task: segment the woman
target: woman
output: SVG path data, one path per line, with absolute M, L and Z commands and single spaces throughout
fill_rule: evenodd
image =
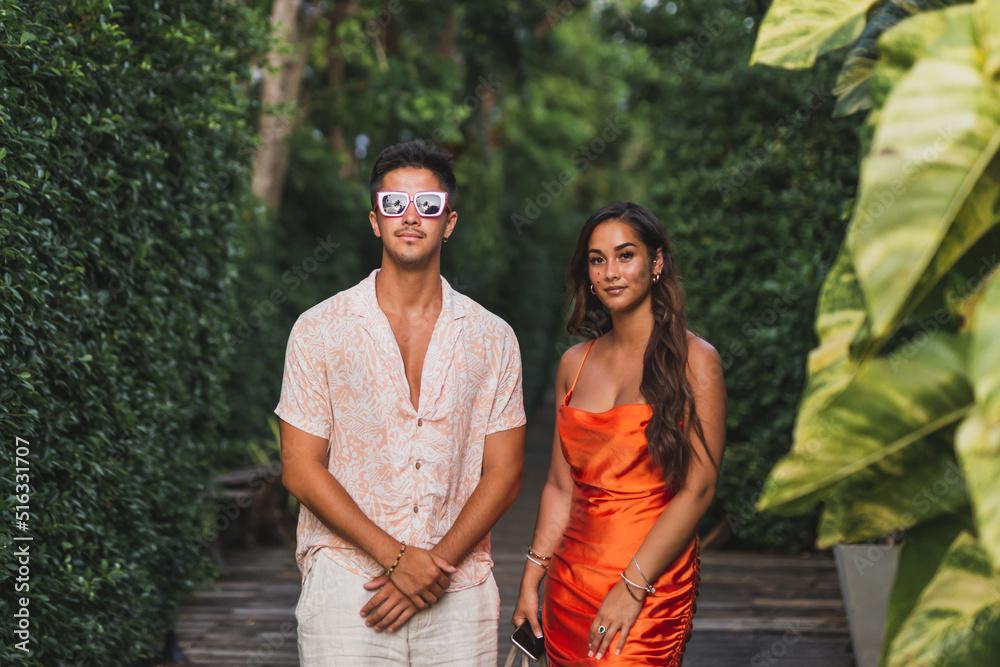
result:
M 549 660 L 559 666 L 601 664 L 628 665 L 680 665 L 690 631 L 699 577 L 697 526 L 713 497 L 724 445 L 726 401 L 720 357 L 710 344 L 686 331 L 684 300 L 667 238 L 654 214 L 636 203 L 615 202 L 594 213 L 585 223 L 569 270 L 574 306 L 568 327 L 571 334 L 593 338 L 565 352 L 556 377 L 557 421 L 551 464 L 513 618 L 515 626 L 527 620 L 538 637 L 538 586 L 547 572 L 542 619 Z

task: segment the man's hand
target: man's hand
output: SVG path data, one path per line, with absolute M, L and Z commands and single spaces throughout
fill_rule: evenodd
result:
M 366 618 L 366 625 L 373 628 L 377 633 L 388 627 L 389 632 L 394 632 L 403 626 L 413 615 L 419 611 L 410 599 L 401 593 L 389 579 L 387 575 L 383 575 L 364 585 L 367 590 L 378 589 L 376 593 L 361 611 L 361 616 Z
M 378 591 L 361 610 L 361 616 L 368 618 L 367 625 L 380 625 L 375 630 L 380 630 L 405 612 L 401 608 L 396 615 L 398 603 L 397 596 L 402 595 L 413 609 L 390 630 L 398 629 L 417 610 L 426 608 L 438 600 L 451 583 L 448 575 L 458 570 L 438 554 L 409 545 L 404 552 L 391 576 L 383 575 L 365 584 L 364 589 Z

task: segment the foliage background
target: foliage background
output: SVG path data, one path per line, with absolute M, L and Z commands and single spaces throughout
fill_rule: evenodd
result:
M 201 530 L 206 517 L 198 500 L 219 461 L 219 426 L 228 420 L 229 399 L 220 389 L 231 348 L 220 333 L 235 311 L 237 271 L 244 233 L 258 210 L 248 195 L 256 97 L 248 87 L 250 57 L 267 46 L 265 22 L 238 4 L 195 1 L 170 3 L 46 2 L 0 5 L 0 420 L 2 439 L 0 517 L 6 529 L 0 540 L 0 603 L 5 621 L 0 629 L 0 661 L 40 665 L 128 665 L 158 648 L 163 630 L 171 626 L 176 604 L 205 573 Z M 31 495 L 26 529 L 15 524 L 15 437 L 28 440 Z M 14 648 L 14 601 L 24 595 L 30 599 L 30 658 Z M 20 565 L 13 552 L 27 543 L 30 548 L 28 590 L 14 591 Z M 12 542 L 12 536 L 25 534 L 34 541 Z
M 736 533 L 731 546 L 795 552 L 811 548 L 815 519 L 759 516 L 753 511 L 767 471 L 789 446 L 795 406 L 803 384 L 806 352 L 815 344 L 812 321 L 819 286 L 843 238 L 843 212 L 857 180 L 857 139 L 851 123 L 831 118 L 836 63 L 821 62 L 817 69 L 794 74 L 746 66 L 765 5 L 741 0 L 707 0 L 700 2 L 563 3 L 546 7 L 527 2 L 473 7 L 467 3 L 404 3 L 395 15 L 392 3 L 369 2 L 338 24 L 322 18 L 312 39 L 282 204 L 254 266 L 260 277 L 247 296 L 236 339 L 241 360 L 232 396 L 255 415 L 266 415 L 277 401 L 285 339 L 297 314 L 337 291 L 353 285 L 379 264 L 380 248 L 368 229 L 367 177 L 378 150 L 403 139 L 422 138 L 457 154 L 459 227 L 443 253 L 443 272 L 453 285 L 512 323 L 521 344 L 527 405 L 544 406 L 561 352 L 574 342 L 565 333 L 564 271 L 582 223 L 592 211 L 616 198 L 643 202 L 659 216 L 672 239 L 687 284 L 690 323 L 723 354 L 730 397 L 729 440 L 718 497 L 705 522 L 705 530 L 723 521 Z M 264 434 L 262 416 L 236 424 L 235 439 Z M 320 239 L 341 244 L 327 262 L 310 262 Z
M 850 124 L 830 119 L 832 65 L 791 76 L 745 65 L 767 3 L 744 0 L 490 3 L 362 0 L 304 3 L 303 21 L 311 21 L 301 95 L 286 111 L 293 126 L 281 207 L 265 218 L 248 196 L 258 92 L 248 62 L 260 65 L 271 2 L 182 2 L 152 7 L 92 1 L 0 8 L 0 179 L 0 309 L 0 424 L 5 449 L 18 435 L 32 441 L 34 569 L 46 577 L 32 593 L 33 642 L 46 663 L 120 656 L 121 664 L 151 652 L 181 596 L 202 573 L 199 536 L 205 515 L 195 499 L 219 466 L 245 463 L 249 442 L 271 438 L 266 419 L 277 401 L 286 336 L 299 312 L 362 279 L 379 262 L 380 247 L 368 228 L 367 176 L 379 149 L 416 137 L 446 147 L 457 156 L 459 228 L 444 250 L 443 271 L 449 282 L 513 324 L 521 344 L 528 406 L 544 406 L 560 354 L 573 342 L 565 333 L 564 270 L 584 218 L 616 198 L 644 202 L 665 224 L 686 279 L 691 325 L 723 354 L 730 398 L 729 443 L 719 493 L 704 528 L 723 522 L 735 532 L 731 546 L 790 551 L 808 549 L 813 539 L 811 519 L 757 516 L 752 510 L 766 471 L 788 448 L 818 288 L 843 237 L 842 211 L 856 183 L 856 138 Z M 1 556 L 5 610 L 14 562 L 9 541 Z M 10 459 L 0 469 L 6 488 L 15 488 Z M 0 514 L 12 526 L 12 498 L 6 495 Z

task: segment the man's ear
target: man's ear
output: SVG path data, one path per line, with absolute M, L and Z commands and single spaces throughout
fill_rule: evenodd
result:
M 378 224 L 377 214 L 374 210 L 369 213 L 369 218 L 370 222 L 373 232 L 377 238 L 381 238 L 380 230 Z
M 456 225 L 458 216 L 456 211 L 451 211 L 448 216 L 445 229 L 444 237 L 446 238 L 450 237 L 453 232 L 455 225 Z

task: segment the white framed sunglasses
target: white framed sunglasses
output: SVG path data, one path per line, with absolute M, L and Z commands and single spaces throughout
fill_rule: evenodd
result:
M 386 217 L 402 217 L 410 202 L 414 203 L 417 213 L 423 217 L 435 217 L 443 213 L 447 206 L 447 193 L 438 191 L 431 191 L 419 192 L 411 196 L 407 192 L 389 191 L 381 191 L 376 193 L 376 199 L 378 210 Z

